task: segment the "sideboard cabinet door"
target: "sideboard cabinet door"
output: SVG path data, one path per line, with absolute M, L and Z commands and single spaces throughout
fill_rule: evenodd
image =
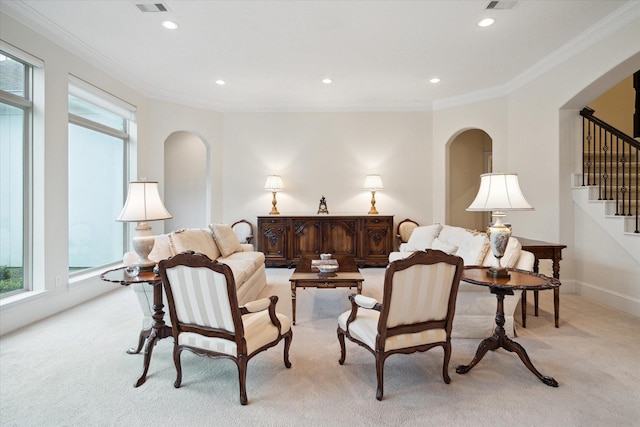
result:
M 258 250 L 264 253 L 265 257 L 265 264 L 268 266 L 279 266 L 290 265 L 290 261 L 288 237 L 289 220 L 285 218 L 280 218 L 270 217 L 266 218 L 258 217 Z
M 292 218 L 292 231 L 291 236 L 293 251 L 293 261 L 296 262 L 303 256 L 310 256 L 319 255 L 322 250 L 322 220 L 315 218 L 308 218 L 300 219 Z
M 323 221 L 323 244 L 322 249 L 324 253 L 329 253 L 337 255 L 345 255 L 356 256 L 358 244 L 358 228 L 356 219 L 333 219 Z
M 363 226 L 361 251 L 362 263 L 369 265 L 383 266 L 388 264 L 388 257 L 393 247 L 393 217 L 380 217 L 372 218 L 366 217 L 363 222 Z

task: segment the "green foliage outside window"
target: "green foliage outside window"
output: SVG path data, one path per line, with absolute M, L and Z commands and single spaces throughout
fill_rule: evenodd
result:
M 23 268 L 12 268 L 4 266 L 0 266 L 0 294 L 9 292 L 23 288 Z

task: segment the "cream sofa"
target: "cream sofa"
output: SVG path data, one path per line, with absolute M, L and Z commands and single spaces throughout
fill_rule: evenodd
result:
M 497 266 L 497 261 L 490 250 L 488 240 L 485 233 L 447 225 L 433 224 L 426 226 L 419 226 L 413 230 L 407 242 L 400 245 L 399 252 L 392 252 L 389 257 L 390 262 L 398 259 L 405 258 L 417 250 L 438 249 L 450 254 L 454 254 L 463 258 L 465 266 L 475 265 L 490 266 Z M 453 324 L 452 337 L 459 338 L 485 338 L 490 336 L 495 326 L 495 320 L 497 301 L 495 295 L 490 293 L 487 287 L 472 284 L 461 281 L 456 303 L 456 310 Z M 501 265 L 510 268 L 532 271 L 535 259 L 533 254 L 523 250 L 517 239 L 512 237 L 509 241 L 505 254 L 501 261 Z M 521 296 L 521 291 L 515 291 L 513 296 L 507 296 L 504 301 L 505 323 L 505 330 L 510 337 L 515 335 L 514 314 Z
M 262 252 L 255 251 L 252 244 L 241 244 L 233 231 L 229 226 L 222 224 L 213 224 L 205 229 L 184 229 L 161 235 L 154 236 L 155 243 L 149 259 L 158 262 L 184 251 L 189 250 L 205 254 L 210 258 L 228 265 L 232 270 L 236 285 L 238 302 L 241 306 L 251 301 L 256 300 L 266 285 L 265 256 Z M 153 286 L 145 283 L 131 285 L 137 296 L 144 315 L 142 327 L 143 333 L 151 328 L 153 320 Z M 170 317 L 166 314 L 164 318 L 166 323 L 170 324 Z M 165 311 L 167 306 L 166 297 L 163 292 Z

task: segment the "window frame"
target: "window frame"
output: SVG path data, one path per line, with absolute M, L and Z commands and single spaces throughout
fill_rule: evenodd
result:
M 136 107 L 117 98 L 105 91 L 73 75 L 69 75 L 68 94 L 87 103 L 108 111 L 121 117 L 124 123 L 123 131 L 108 126 L 91 120 L 68 111 L 68 123 L 105 135 L 123 140 L 122 166 L 123 170 L 123 193 L 122 205 L 124 205 L 130 174 L 130 160 L 131 142 L 136 139 L 131 132 L 136 128 L 132 125 L 136 120 Z M 69 278 L 73 280 L 104 269 L 120 260 L 115 260 L 106 264 L 93 266 L 76 271 L 71 271 L 72 265 L 68 266 Z M 129 227 L 122 223 L 122 249 L 127 251 L 130 234 Z M 71 242 L 68 242 L 67 249 L 69 250 Z
M 0 42 L 0 54 L 24 65 L 23 88 L 23 97 L 0 89 L 0 102 L 11 107 L 19 109 L 23 111 L 22 148 L 22 236 L 23 241 L 22 248 L 22 288 L 0 294 L 0 300 L 34 290 L 33 281 L 33 251 L 34 247 L 33 234 L 33 196 L 34 192 L 33 183 L 33 161 L 34 131 L 33 126 L 34 104 L 33 99 L 34 87 L 34 69 L 43 67 L 43 63 L 32 56 L 6 48 L 10 46 Z

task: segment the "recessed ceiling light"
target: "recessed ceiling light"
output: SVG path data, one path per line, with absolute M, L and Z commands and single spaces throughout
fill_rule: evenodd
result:
M 477 25 L 481 27 L 487 27 L 492 25 L 495 23 L 495 19 L 493 18 L 485 18 L 480 21 L 479 21 Z
M 224 85 L 227 83 L 223 80 L 219 80 L 221 79 L 215 81 L 215 83 L 219 85 Z
M 436 77 L 429 79 L 430 84 L 431 83 L 439 83 L 441 81 L 440 78 Z
M 322 80 L 322 83 L 327 84 L 327 85 L 332 83 L 332 80 L 328 78 L 326 78 Z
M 172 21 L 163 21 L 162 24 L 165 28 L 172 30 L 174 30 L 178 28 L 178 24 Z

